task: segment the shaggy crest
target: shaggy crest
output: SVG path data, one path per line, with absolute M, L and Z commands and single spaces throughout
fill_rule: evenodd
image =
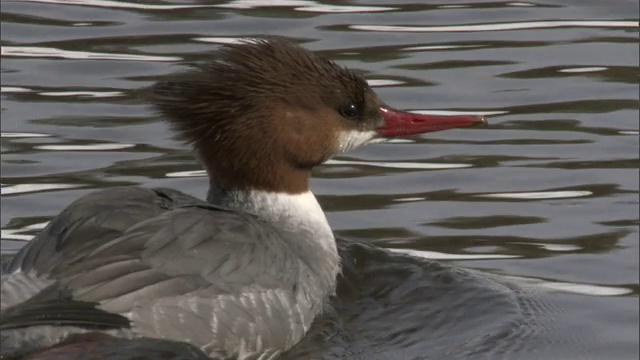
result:
M 175 75 L 154 85 L 151 90 L 155 105 L 168 120 L 180 138 L 192 144 L 198 152 L 217 187 L 248 188 L 299 193 L 307 190 L 309 170 L 339 152 L 344 146 L 339 144 L 339 134 L 345 131 L 372 130 L 374 121 L 381 121 L 378 108 L 380 102 L 363 78 L 357 74 L 280 37 L 268 37 L 239 44 L 224 45 L 216 52 L 215 59 L 186 72 Z M 346 120 L 339 110 L 350 103 L 357 107 L 359 116 Z

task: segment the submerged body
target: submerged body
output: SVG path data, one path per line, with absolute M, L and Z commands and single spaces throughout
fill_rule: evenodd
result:
M 154 103 L 181 136 L 193 145 L 208 171 L 211 185 L 207 203 L 174 190 L 134 188 L 110 189 L 81 198 L 56 217 L 11 263 L 2 279 L 2 309 L 0 321 L 3 351 L 51 346 L 72 334 L 96 331 L 129 338 L 152 338 L 186 341 L 216 359 L 273 359 L 289 351 L 305 352 L 314 347 L 300 348 L 301 340 L 321 336 L 313 327 L 320 321 L 339 321 L 345 314 L 357 320 L 357 310 L 334 295 L 341 267 L 336 241 L 325 216 L 308 186 L 311 169 L 334 155 L 390 137 L 482 124 L 484 119 L 470 116 L 442 117 L 411 114 L 394 110 L 383 103 L 360 76 L 282 39 L 272 38 L 239 45 L 228 45 L 220 51 L 220 58 L 195 70 L 156 84 L 150 91 Z M 341 253 L 343 263 L 354 258 L 349 251 Z
M 493 358 L 523 349 L 522 340 L 531 343 L 536 332 L 548 326 L 549 318 L 555 316 L 554 311 L 532 293 L 508 283 L 466 270 L 444 265 L 437 262 L 392 252 L 355 239 L 336 238 L 341 265 L 335 295 L 329 297 L 322 313 L 316 317 L 304 337 L 290 349 L 280 354 L 280 359 L 318 359 L 333 360 L 461 358 L 475 359 L 480 357 Z M 105 190 L 77 201 L 51 223 L 30 246 L 30 251 L 22 251 L 6 271 L 13 272 L 18 263 L 23 269 L 54 268 L 78 242 L 89 245 L 83 233 L 103 234 L 93 240 L 98 243 L 106 243 L 126 232 L 130 225 L 180 208 L 209 207 L 208 203 L 171 189 L 148 189 L 131 187 Z M 225 357 L 197 351 L 181 342 L 174 343 L 146 338 L 131 341 L 88 335 L 69 339 L 62 345 L 37 352 L 43 345 L 42 336 L 56 339 L 70 330 L 66 328 L 48 326 L 40 331 L 22 329 L 23 342 L 13 350 L 3 341 L 2 353 L 35 352 L 26 359 L 39 360 L 59 358 L 121 360 L 140 358 L 199 360 L 205 358 L 221 359 Z M 163 327 L 164 338 L 202 332 L 191 319 L 185 329 L 179 322 Z M 97 322 L 102 319 L 101 313 L 81 313 L 83 319 Z M 3 283 L 3 294 L 19 294 L 25 287 L 12 288 Z M 535 359 L 535 352 L 525 349 L 514 358 Z M 83 328 L 82 331 L 118 332 L 113 330 Z M 119 332 L 121 336 L 140 338 L 140 334 Z M 26 253 L 38 254 L 28 258 L 23 257 Z M 176 257 L 185 249 L 171 253 Z M 128 204 L 136 203 L 135 212 Z

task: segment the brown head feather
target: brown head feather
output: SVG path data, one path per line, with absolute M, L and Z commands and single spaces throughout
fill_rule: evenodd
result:
M 217 59 L 152 86 L 155 105 L 168 119 L 181 138 L 195 146 L 216 186 L 223 188 L 246 188 L 297 193 L 307 190 L 310 169 L 336 153 L 336 134 L 343 128 L 364 129 L 367 117 L 378 118 L 378 100 L 362 77 L 283 38 L 270 37 L 246 43 L 226 45 L 217 52 Z M 362 121 L 346 121 L 338 112 L 340 107 L 352 102 L 363 109 Z

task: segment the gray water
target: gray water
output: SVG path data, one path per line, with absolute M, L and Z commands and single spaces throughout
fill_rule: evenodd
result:
M 464 2 L 338 1 L 153 1 L 63 0 L 3 1 L 1 18 L 2 64 L 2 197 L 2 254 L 12 254 L 71 201 L 98 189 L 124 185 L 172 187 L 203 198 L 208 184 L 197 161 L 185 146 L 174 140 L 164 123 L 137 96 L 137 89 L 151 84 L 156 77 L 180 70 L 181 64 L 201 60 L 221 43 L 264 34 L 284 35 L 342 64 L 363 72 L 380 96 L 393 107 L 415 111 L 469 112 L 490 115 L 490 126 L 436 133 L 359 149 L 317 168 L 312 185 L 334 228 L 341 235 L 356 236 L 384 246 L 499 275 L 555 293 L 581 317 L 570 337 L 579 339 L 581 331 L 599 330 L 604 346 L 615 344 L 610 358 L 638 358 L 639 232 L 639 81 L 638 1 L 554 0 L 540 2 L 468 1 Z

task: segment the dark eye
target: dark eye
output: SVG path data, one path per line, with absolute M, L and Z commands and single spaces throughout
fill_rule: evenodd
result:
M 359 107 L 355 104 L 351 103 L 341 107 L 339 111 L 342 116 L 348 119 L 354 119 L 359 117 L 360 115 L 360 111 Z

